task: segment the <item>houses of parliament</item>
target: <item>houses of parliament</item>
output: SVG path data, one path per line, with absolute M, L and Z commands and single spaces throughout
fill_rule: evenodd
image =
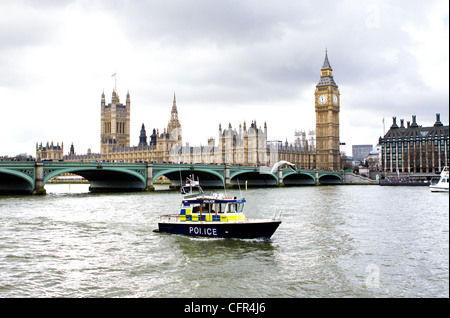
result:
M 287 142 L 267 140 L 267 123 L 260 127 L 255 120 L 250 123 L 244 122 L 234 129 L 230 123 L 224 128 L 219 123 L 218 132 L 218 142 L 213 138 L 208 139 L 206 146 L 190 146 L 188 142 L 183 146 L 182 127 L 179 117 L 175 93 L 167 126 L 161 130 L 154 128 L 148 134 L 144 123 L 142 123 L 137 146 L 130 146 L 130 131 L 131 101 L 129 91 L 126 96 L 125 103 L 121 102 L 118 92 L 114 89 L 111 98 L 111 102 L 107 104 L 104 91 L 100 101 L 101 115 L 100 154 L 92 153 L 88 150 L 88 154 L 80 155 L 75 154 L 73 143 L 68 155 L 63 155 L 64 149 L 63 144 L 36 145 L 36 160 L 97 161 L 103 160 L 123 162 L 189 163 L 243 165 L 252 166 L 270 166 L 281 160 L 285 160 L 295 164 L 297 168 L 309 169 L 340 170 L 339 133 L 339 122 L 340 100 L 339 89 L 333 78 L 333 72 L 326 52 L 319 83 L 316 85 L 315 94 L 316 130 L 308 133 L 301 131 L 295 133 L 296 139 L 292 145 Z

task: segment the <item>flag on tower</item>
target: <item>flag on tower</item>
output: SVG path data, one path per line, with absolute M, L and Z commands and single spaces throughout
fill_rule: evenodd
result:
M 115 83 L 114 87 L 114 91 L 118 92 L 117 91 L 117 82 L 116 71 L 115 73 L 110 76 L 113 77 L 114 77 Z

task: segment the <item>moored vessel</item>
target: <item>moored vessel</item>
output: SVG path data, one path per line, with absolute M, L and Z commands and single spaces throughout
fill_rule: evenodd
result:
M 449 167 L 447 166 L 445 166 L 442 171 L 440 175 L 439 181 L 437 183 L 433 182 L 432 183 L 429 187 L 430 187 L 431 192 L 449 192 Z
M 207 196 L 203 191 L 198 180 L 196 182 L 192 176 L 187 179 L 186 185 L 181 189 L 184 196 L 181 205 L 180 212 L 176 214 L 162 215 L 158 224 L 158 228 L 155 232 L 178 234 L 193 236 L 225 238 L 234 238 L 249 239 L 258 238 L 269 239 L 273 234 L 281 223 L 281 214 L 274 214 L 273 219 L 247 219 L 244 213 L 244 205 L 246 201 L 244 198 L 231 197 L 220 193 L 213 193 Z

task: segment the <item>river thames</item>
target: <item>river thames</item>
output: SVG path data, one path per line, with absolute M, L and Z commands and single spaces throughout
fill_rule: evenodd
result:
M 161 214 L 178 213 L 182 196 L 176 191 L 158 191 L 151 193 L 88 194 L 88 185 L 47 184 L 47 196 L 0 196 L 0 297 L 214 297 L 255 298 L 288 297 L 449 297 L 449 193 L 431 193 L 427 187 L 323 186 L 250 189 L 241 193 L 247 201 L 245 210 L 249 218 L 271 218 L 274 212 L 282 212 L 282 223 L 270 240 L 251 240 L 195 238 L 153 232 Z M 227 194 L 240 196 L 239 190 L 229 190 Z

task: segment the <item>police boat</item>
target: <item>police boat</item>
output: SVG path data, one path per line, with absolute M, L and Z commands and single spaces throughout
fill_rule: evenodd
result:
M 243 211 L 246 200 L 235 197 L 230 197 L 220 193 L 214 193 L 207 195 L 203 192 L 199 180 L 195 181 L 193 176 L 187 178 L 186 184 L 181 189 L 184 195 L 179 214 L 161 215 L 158 224 L 158 228 L 154 232 L 178 234 L 193 236 L 207 237 L 228 238 L 251 239 L 258 238 L 269 239 L 274 233 L 281 223 L 281 213 L 274 215 L 272 219 L 247 219 Z

